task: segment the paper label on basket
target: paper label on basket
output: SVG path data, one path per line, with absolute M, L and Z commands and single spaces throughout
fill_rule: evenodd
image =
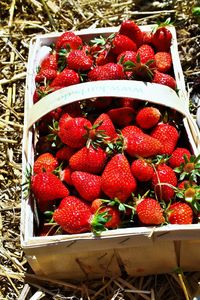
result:
M 164 105 L 172 108 L 187 116 L 188 112 L 183 102 L 177 95 L 175 91 L 168 87 L 163 85 L 142 82 L 140 81 L 118 80 L 110 80 L 106 81 L 102 81 L 88 82 L 66 87 L 50 94 L 46 96 L 39 101 L 31 107 L 29 112 L 28 119 L 28 129 L 38 120 L 43 116 L 53 110 L 59 107 L 76 101 L 97 97 L 124 97 L 140 99 L 144 101 L 148 101 L 154 103 Z

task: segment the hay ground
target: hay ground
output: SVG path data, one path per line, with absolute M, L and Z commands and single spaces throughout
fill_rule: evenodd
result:
M 26 69 L 30 39 L 39 33 L 47 33 L 53 31 L 77 30 L 91 26 L 101 27 L 114 26 L 118 25 L 125 19 L 131 18 L 137 21 L 139 25 L 148 24 L 171 17 L 177 29 L 180 55 L 187 86 L 190 90 L 191 99 L 197 100 L 197 93 L 200 82 L 199 78 L 200 74 L 200 40 L 199 17 L 192 14 L 192 7 L 199 5 L 198 1 L 152 1 L 128 0 L 124 1 L 112 0 L 99 1 L 95 0 L 88 1 L 84 0 L 47 0 L 10 0 L 8 1 L 0 1 L 0 47 L 1 59 L 0 66 L 1 70 L 0 75 L 0 299 L 116 299 L 132 299 L 161 300 L 192 299 L 192 295 L 198 286 L 200 278 L 200 272 L 180 274 L 169 274 L 157 275 L 135 278 L 111 278 L 82 282 L 77 285 L 62 281 L 54 281 L 33 275 L 27 264 L 26 259 L 20 246 L 20 211 L 21 177 L 21 145 L 23 129 L 23 111 Z M 191 111 L 195 116 L 196 106 L 191 100 Z

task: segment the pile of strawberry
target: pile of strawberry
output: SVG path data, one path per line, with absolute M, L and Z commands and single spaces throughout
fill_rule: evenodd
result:
M 130 98 L 119 98 L 105 97 L 91 99 L 66 105 L 60 107 L 41 118 L 36 125 L 38 136 L 33 170 L 30 180 L 30 196 L 34 198 L 38 209 L 41 226 L 36 234 L 54 234 L 58 232 L 73 234 L 91 231 L 99 235 L 103 230 L 127 227 L 170 224 L 187 224 L 198 223 L 200 207 L 200 190 L 199 186 L 200 166 L 200 158 L 193 155 L 182 121 L 182 115 L 166 107 Z M 133 21 L 128 20 L 123 22 L 118 33 L 111 36 L 106 39 L 97 39 L 94 46 L 84 45 L 82 40 L 72 32 L 66 32 L 58 38 L 50 54 L 45 57 L 36 76 L 36 90 L 34 94 L 34 103 L 47 94 L 63 87 L 85 81 L 115 79 L 130 79 L 147 80 L 167 85 L 175 89 L 176 85 L 174 78 L 165 72 L 171 72 L 171 57 L 169 51 L 171 40 L 171 33 L 164 27 L 159 28 L 155 33 L 143 33 Z
M 77 233 L 91 231 L 99 234 L 102 230 L 122 227 L 170 224 L 189 224 L 198 222 L 199 212 L 200 189 L 198 183 L 200 172 L 199 157 L 192 155 L 179 114 L 161 105 L 155 105 L 131 98 L 105 98 L 89 99 L 83 102 L 76 102 L 62 107 L 42 118 L 38 124 L 39 137 L 36 147 L 37 152 L 31 178 L 31 192 L 36 200 L 42 223 L 47 223 L 51 219 L 49 224 L 58 224 L 65 233 Z
M 139 80 L 162 84 L 170 87 L 176 90 L 176 82 L 173 76 L 172 63 L 170 48 L 172 37 L 171 32 L 166 28 L 165 24 L 160 25 L 155 32 L 143 32 L 134 21 L 126 20 L 121 25 L 118 32 L 107 37 L 99 37 L 86 43 L 78 36 L 71 32 L 65 32 L 57 39 L 50 52 L 41 63 L 38 69 L 38 72 L 35 78 L 36 84 L 36 89 L 34 95 L 34 102 L 36 102 L 44 96 L 56 90 L 72 85 L 88 81 L 125 79 L 132 80 Z

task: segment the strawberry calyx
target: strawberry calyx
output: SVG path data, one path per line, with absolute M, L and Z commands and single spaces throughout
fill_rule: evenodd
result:
M 95 235 L 99 236 L 102 232 L 107 230 L 107 228 L 105 226 L 106 223 L 111 220 L 112 217 L 110 216 L 108 211 L 101 212 L 99 211 L 103 208 L 102 207 L 101 205 L 98 210 L 93 215 L 90 221 L 91 230 Z
M 104 148 L 105 143 L 106 145 L 106 140 L 109 139 L 109 136 L 105 134 L 105 130 L 97 129 L 102 125 L 103 121 L 103 120 L 98 123 L 93 125 L 92 127 L 84 126 L 87 132 L 86 133 L 83 137 L 86 138 L 87 142 L 86 143 L 86 147 L 88 148 L 92 145 L 94 149 L 95 149 L 100 146 L 102 148 Z
M 135 62 L 131 61 L 127 61 L 123 63 L 123 59 L 121 62 L 123 64 L 125 73 L 126 72 L 132 72 L 131 78 L 133 79 L 146 80 L 152 80 L 154 75 L 153 71 L 154 71 L 155 68 L 150 66 L 156 61 L 153 59 L 151 59 L 146 62 L 147 63 L 143 63 L 142 64 L 141 59 L 139 52 L 136 56 L 136 60 Z
M 174 169 L 174 171 L 180 175 L 180 180 L 182 180 L 186 178 L 190 177 L 190 180 L 197 182 L 197 179 L 200 175 L 200 155 L 196 156 L 195 155 L 191 155 L 189 159 L 188 158 L 186 155 L 183 155 L 184 159 L 184 161 L 179 167 Z

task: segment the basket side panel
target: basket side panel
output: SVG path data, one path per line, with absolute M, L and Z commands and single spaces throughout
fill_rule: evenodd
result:
M 180 254 L 180 266 L 183 270 L 184 271 L 200 271 L 200 240 L 189 240 L 185 241 L 181 241 Z

